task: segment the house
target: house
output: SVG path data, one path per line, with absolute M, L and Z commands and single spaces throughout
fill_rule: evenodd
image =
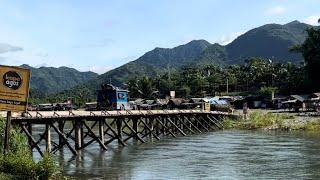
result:
M 282 103 L 284 106 L 286 108 L 290 110 L 292 110 L 292 109 L 298 112 L 300 108 L 304 111 L 307 109 L 307 102 L 309 99 L 309 95 L 290 95 L 290 96 L 287 100 L 282 102 Z
M 156 99 L 156 104 L 162 109 L 166 109 L 167 107 L 167 105 L 169 101 L 168 99 Z
M 182 104 L 184 103 L 188 103 L 189 102 L 181 98 L 172 98 L 172 100 L 171 98 L 167 104 L 167 108 L 170 109 L 177 109 L 182 108 Z
M 217 97 L 214 97 L 209 100 L 210 105 L 210 109 L 216 111 L 223 111 L 232 112 L 231 106 L 229 102 L 227 100 L 223 99 L 219 100 L 221 99 Z

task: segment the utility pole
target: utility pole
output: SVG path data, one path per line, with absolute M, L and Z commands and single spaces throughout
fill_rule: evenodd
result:
M 228 82 L 228 77 L 227 79 L 227 96 L 228 94 L 229 85 Z
M 168 80 L 171 81 L 171 77 L 170 64 L 167 65 L 168 71 Z

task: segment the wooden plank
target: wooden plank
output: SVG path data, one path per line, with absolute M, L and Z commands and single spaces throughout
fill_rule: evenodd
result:
M 184 136 L 186 136 L 186 134 L 173 122 L 172 121 L 169 117 L 168 115 L 167 118 L 168 122 L 170 122 L 177 130 L 178 131 Z
M 110 131 L 114 134 L 114 138 L 115 136 L 117 140 L 118 138 L 118 144 L 119 142 L 122 146 L 126 146 L 126 144 L 127 143 L 123 142 L 122 138 L 119 137 L 116 131 L 116 130 L 113 129 L 110 125 L 105 122 L 105 125 L 109 128 L 105 131 L 111 130 Z M 111 142 L 113 141 L 108 142 L 110 141 L 108 141 L 104 144 L 106 145 L 110 143 Z M 106 134 L 107 132 L 104 133 Z
M 160 121 L 157 117 L 156 120 L 157 122 L 158 120 L 159 124 L 161 124 L 165 131 L 166 130 L 167 130 L 171 136 L 176 137 L 174 133 L 171 132 L 165 124 L 161 122 L 161 119 Z
M 184 124 L 186 123 L 182 120 L 184 120 L 183 116 L 179 116 L 181 117 L 176 119 L 179 121 L 180 121 L 181 124 L 190 132 L 194 134 L 195 132 L 190 128 L 188 128 L 190 127 L 186 125 L 188 124 Z
M 61 132 L 60 131 L 57 127 L 54 126 L 54 124 L 51 125 L 53 128 L 58 134 L 60 136 L 64 139 L 64 144 L 65 142 L 67 146 L 71 151 L 74 155 L 77 155 L 77 151 L 71 146 L 66 137 L 65 134 L 64 134 Z
M 26 135 L 31 141 L 29 141 L 33 143 L 34 144 L 29 144 L 32 150 L 33 145 L 34 146 L 42 157 L 43 157 L 43 154 L 39 146 L 37 145 L 35 140 L 32 135 L 27 129 L 24 125 L 21 125 L 21 127 L 23 131 Z
M 138 131 L 137 133 L 132 127 L 130 127 L 128 123 L 124 120 L 125 121 L 123 121 L 126 127 L 128 127 L 133 134 L 133 136 L 135 136 L 140 142 L 145 143 L 145 141 L 138 135 Z
M 212 128 L 205 118 L 204 119 L 203 115 L 200 115 L 196 116 L 200 118 L 199 119 L 203 120 L 199 122 L 202 122 L 207 125 L 208 130 L 210 130 L 210 127 L 212 130 Z
M 154 130 L 149 127 L 147 123 L 146 123 L 142 120 L 140 120 L 149 131 L 149 132 L 142 136 L 142 138 L 143 138 L 148 135 L 151 134 L 158 140 L 160 140 L 160 139 L 154 131 Z
M 192 123 L 191 119 L 188 115 L 188 117 L 184 116 L 186 120 L 190 123 L 190 125 L 200 133 L 202 133 L 202 131 Z
M 83 124 L 91 134 L 92 138 L 96 140 L 104 150 L 107 150 L 107 148 L 101 140 L 102 139 L 98 138 L 95 134 L 85 122 L 83 122 Z
M 204 129 L 209 132 L 209 129 L 204 126 L 196 117 L 192 116 L 191 118 L 192 118 Z
M 218 129 L 222 129 L 222 127 L 212 119 L 211 118 L 208 114 L 207 116 L 211 123 L 212 122 L 217 128 L 218 126 Z M 213 116 L 213 118 L 214 118 L 214 117 Z

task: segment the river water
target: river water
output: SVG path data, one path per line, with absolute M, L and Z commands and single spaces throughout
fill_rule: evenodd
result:
M 165 138 L 159 141 L 150 142 L 142 144 L 135 144 L 134 142 L 126 147 L 122 148 L 115 144 L 109 148 L 109 150 L 104 152 L 96 145 L 91 146 L 87 149 L 79 156 L 75 158 L 71 158 L 70 152 L 65 149 L 63 153 L 57 155 L 66 175 L 73 176 L 77 179 L 320 179 L 320 135 L 308 134 L 300 132 L 276 132 L 254 131 L 244 131 L 226 130 L 175 138 Z

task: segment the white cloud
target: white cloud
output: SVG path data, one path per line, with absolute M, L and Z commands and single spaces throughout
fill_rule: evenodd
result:
M 284 7 L 282 6 L 276 6 L 268 8 L 265 12 L 266 15 L 279 15 L 284 13 L 288 10 Z
M 90 71 L 100 74 L 106 73 L 106 72 L 111 70 L 115 67 L 105 66 L 92 66 L 88 67 L 78 67 L 80 68 L 74 67 L 75 68 L 78 70 L 82 72 Z
M 233 33 L 226 35 L 221 36 L 218 40 L 217 40 L 213 42 L 218 43 L 222 45 L 226 45 L 230 43 L 238 37 L 243 34 L 245 33 L 243 32 L 233 32 Z
M 24 50 L 20 47 L 14 46 L 4 43 L 0 43 L 0 53 L 4 53 L 17 51 L 21 51 Z
M 304 19 L 303 22 L 307 23 L 305 24 L 315 25 L 319 25 L 318 20 L 320 19 L 320 15 L 313 15 L 311 16 L 310 16 Z

